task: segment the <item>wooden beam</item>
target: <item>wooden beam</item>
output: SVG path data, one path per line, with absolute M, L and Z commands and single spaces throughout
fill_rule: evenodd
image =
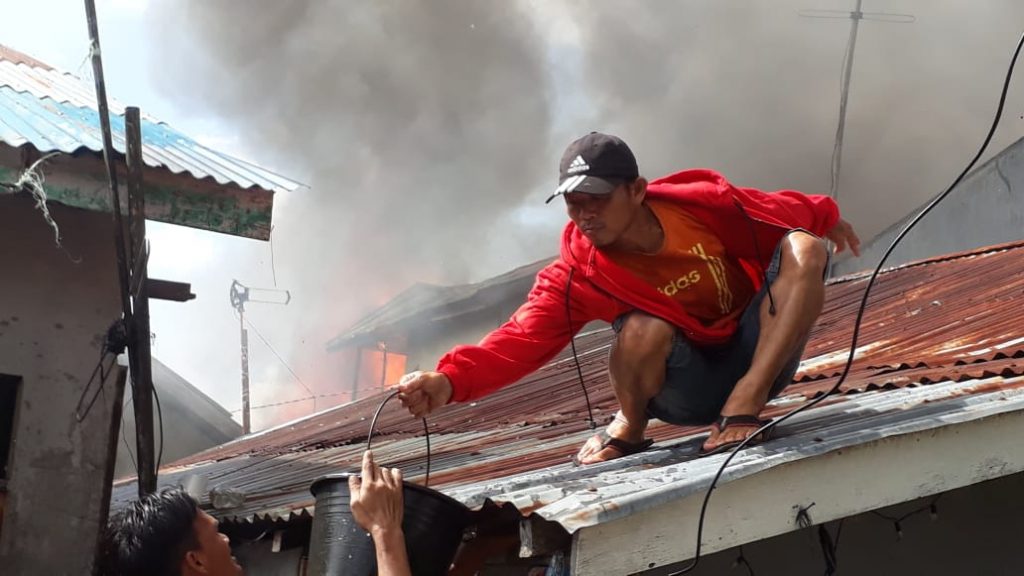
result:
M 1024 412 L 1014 410 L 967 422 L 887 438 L 774 467 L 717 487 L 709 505 L 701 554 L 708 554 L 796 530 L 796 511 L 815 503 L 810 515 L 815 525 L 1024 471 Z M 704 495 L 702 491 L 631 516 L 579 530 L 573 536 L 572 575 L 633 574 L 690 560 L 694 550 L 698 515 Z
M 132 314 L 129 320 L 129 352 L 132 359 L 133 404 L 136 427 L 138 479 L 139 496 L 143 497 L 156 491 L 157 481 L 157 466 L 155 452 L 153 405 L 152 361 L 150 345 L 150 329 L 147 272 L 148 252 L 144 219 L 145 199 L 142 185 L 143 171 L 140 111 L 135 107 L 128 107 L 125 111 L 127 163 L 127 183 L 129 214 L 128 222 L 131 268 L 136 276 L 130 279 L 130 286 L 139 286 L 138 293 L 132 295 Z
M 166 169 L 144 166 L 143 192 L 146 196 L 146 217 L 151 220 L 267 241 L 270 235 L 274 192 L 257 188 L 243 189 L 233 184 L 219 184 L 211 178 L 198 179 L 187 173 L 175 174 Z M 62 154 L 46 162 L 43 169 L 46 180 L 44 186 L 50 201 L 88 210 L 110 211 L 111 204 L 101 156 L 86 151 L 68 155 Z M 0 143 L 0 182 L 14 182 L 24 167 L 17 149 Z M 118 179 L 127 178 L 125 168 L 118 163 L 117 169 Z
M 179 302 L 186 302 L 196 298 L 195 294 L 191 292 L 191 285 L 187 283 L 176 282 L 150 278 L 146 277 L 146 290 L 150 299 L 155 299 Z
M 118 364 L 114 366 L 114 383 L 112 401 L 109 405 L 110 409 L 110 430 L 107 440 L 105 465 L 103 470 L 104 478 L 99 511 L 98 525 L 102 527 L 107 524 L 115 472 L 118 447 L 121 436 L 120 428 L 122 421 L 123 400 L 128 370 L 123 366 Z M 93 566 L 95 575 L 99 573 L 98 567 L 103 544 L 103 530 L 98 530 Z M 0 513 L 2 513 L 2 506 L 0 506 Z

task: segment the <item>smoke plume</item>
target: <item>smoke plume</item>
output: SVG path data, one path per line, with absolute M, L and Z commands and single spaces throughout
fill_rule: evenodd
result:
M 714 2 L 465 1 L 461 0 L 345 2 L 339 0 L 261 1 L 155 0 L 150 11 L 164 47 L 158 62 L 165 90 L 185 105 L 222 118 L 243 136 L 252 155 L 310 184 L 311 188 L 277 200 L 275 231 L 279 275 L 289 278 L 296 300 L 276 328 L 294 347 L 286 353 L 309 380 L 331 380 L 315 368 L 326 364 L 324 342 L 359 316 L 416 281 L 457 282 L 476 279 L 557 252 L 558 207 L 531 209 L 553 184 L 560 149 L 573 137 L 594 129 L 618 133 L 635 148 L 644 175 L 655 176 L 689 166 L 715 167 L 740 185 L 828 192 L 841 71 L 851 20 L 806 18 L 797 12 L 804 8 L 851 10 L 852 2 L 718 0 Z M 862 10 L 913 14 L 913 24 L 862 20 L 854 60 L 839 199 L 845 215 L 867 239 L 940 190 L 971 156 L 987 127 L 1024 8 L 1019 2 L 868 0 Z M 1013 105 L 992 150 L 997 151 L 1021 135 L 1020 104 Z M 1009 102 L 1021 102 L 1016 88 Z

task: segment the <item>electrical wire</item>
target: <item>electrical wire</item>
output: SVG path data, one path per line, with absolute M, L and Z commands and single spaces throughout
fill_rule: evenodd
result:
M 125 407 L 131 399 L 125 401 L 122 407 L 120 432 L 121 438 L 131 461 L 137 477 L 139 476 L 139 472 L 138 465 L 133 452 L 127 440 L 125 433 L 126 424 L 125 423 Z M 134 396 L 134 391 L 132 394 L 132 399 Z
M 327 398 L 348 395 L 354 391 L 358 393 L 365 392 L 380 392 L 384 389 L 379 384 L 367 387 L 361 387 L 354 389 L 350 389 L 339 392 L 320 394 L 313 396 L 305 396 L 301 398 L 259 405 L 257 406 L 250 406 L 250 410 L 264 409 L 303 402 L 307 402 L 314 399 Z M 242 409 L 241 408 L 228 411 L 233 414 L 238 414 L 242 412 Z
M 818 540 L 822 550 L 825 567 L 824 576 L 834 576 L 838 568 L 838 547 L 843 525 L 843 518 L 838 523 L 836 534 L 834 540 L 824 523 L 818 526 Z
M 753 440 L 779 424 L 816 405 L 839 390 L 849 374 L 854 359 L 862 322 L 870 292 L 887 259 L 904 238 L 930 211 L 947 197 L 973 168 L 987 148 L 1000 122 L 1013 73 L 1024 42 L 1024 32 L 1018 41 L 1005 76 L 996 112 L 991 126 L 980 148 L 968 165 L 946 189 L 930 201 L 900 232 L 893 240 L 874 269 L 864 290 L 855 320 L 850 349 L 845 365 L 836 383 L 825 393 L 761 427 L 745 439 L 732 450 L 719 467 L 708 488 L 700 510 L 694 559 L 688 566 L 668 576 L 678 576 L 692 571 L 699 563 L 702 537 L 707 508 L 711 496 L 725 469 L 735 456 Z
M 739 548 L 739 553 L 737 557 L 734 562 L 734 567 L 742 566 L 746 568 L 748 576 L 756 576 L 754 572 L 753 568 L 749 561 L 745 556 L 742 544 Z
M 588 391 L 586 387 L 575 343 L 575 335 L 573 331 L 571 313 L 571 304 L 570 293 L 572 280 L 574 272 L 574 268 L 570 267 L 565 291 L 565 295 L 566 314 L 572 354 L 574 360 L 578 378 L 585 399 L 588 415 L 590 430 L 596 429 L 597 425 L 594 417 Z
M 254 331 L 259 338 L 295 379 L 310 395 L 307 399 L 313 399 L 314 403 L 314 410 L 316 410 L 316 400 L 317 395 L 306 385 L 290 366 L 248 318 L 244 318 L 245 323 Z
M 902 528 L 902 523 L 909 518 L 924 512 L 928 511 L 933 519 L 937 518 L 938 514 L 937 503 L 943 494 L 939 494 L 932 499 L 929 504 L 913 510 L 898 517 L 892 517 L 877 511 L 870 511 L 873 515 L 893 523 L 894 529 L 897 535 L 897 540 L 902 540 L 903 535 Z
M 161 465 L 164 448 L 164 424 L 161 404 L 156 385 L 151 385 L 151 388 L 156 405 L 159 422 L 160 440 L 160 446 L 155 463 L 154 471 L 159 471 Z

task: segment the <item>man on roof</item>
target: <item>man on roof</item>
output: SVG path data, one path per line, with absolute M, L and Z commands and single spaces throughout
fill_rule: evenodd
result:
M 559 258 L 539 272 L 527 300 L 506 323 L 483 338 L 479 344 L 456 346 L 440 359 L 436 371 L 412 372 L 399 383 L 401 401 L 414 416 L 422 416 L 448 403 L 472 401 L 514 382 L 544 365 L 563 349 L 583 326 L 596 319 L 611 322 L 616 335 L 609 357 L 609 377 L 621 409 L 605 430 L 589 439 L 576 456 L 577 463 L 590 464 L 646 450 L 653 442 L 644 435 L 650 417 L 678 425 L 711 424 L 711 433 L 701 449 L 705 455 L 734 448 L 765 423 L 758 417 L 767 402 L 791 383 L 812 326 L 822 310 L 829 253 L 823 238 L 831 239 L 837 253 L 848 247 L 858 257 L 860 240 L 832 198 L 786 190 L 769 193 L 733 185 L 715 170 L 689 169 L 648 182 L 641 176 L 632 150 L 618 137 L 593 132 L 571 143 L 560 160 L 560 184 L 548 200 L 563 197 L 570 221 L 563 231 Z

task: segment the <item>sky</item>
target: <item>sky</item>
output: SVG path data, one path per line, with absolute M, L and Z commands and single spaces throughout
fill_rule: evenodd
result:
M 232 279 L 252 287 L 287 289 L 293 297 L 288 306 L 251 304 L 246 315 L 258 332 L 249 335 L 254 405 L 270 404 L 334 390 L 343 370 L 324 349 L 327 340 L 414 282 L 455 283 L 482 279 L 554 253 L 564 212 L 543 202 L 555 179 L 558 156 L 569 139 L 596 128 L 621 135 L 635 149 L 644 173 L 652 176 L 691 166 L 715 167 L 740 185 L 827 192 L 841 69 L 850 20 L 802 18 L 801 8 L 850 9 L 852 0 L 807 0 L 689 2 L 653 0 L 642 3 L 525 0 L 496 2 L 382 0 L 365 4 L 328 0 L 96 0 L 108 93 L 219 150 L 248 159 L 309 186 L 275 198 L 273 242 L 262 242 L 150 222 L 152 277 L 191 283 L 197 299 L 188 303 L 153 302 L 154 355 L 231 411 L 239 410 L 239 325 L 227 296 Z M 863 20 L 854 61 L 840 188 L 840 208 L 867 239 L 942 189 L 972 155 L 987 127 L 1024 11 L 1024 3 L 1008 0 L 979 3 L 966 0 L 865 0 L 863 10 L 913 14 L 910 25 Z M 89 75 L 83 2 L 76 0 L 1 0 L 0 42 L 74 74 Z M 1017 81 L 993 152 L 1024 136 L 1024 109 Z M 309 401 L 253 412 L 257 427 L 324 407 Z

